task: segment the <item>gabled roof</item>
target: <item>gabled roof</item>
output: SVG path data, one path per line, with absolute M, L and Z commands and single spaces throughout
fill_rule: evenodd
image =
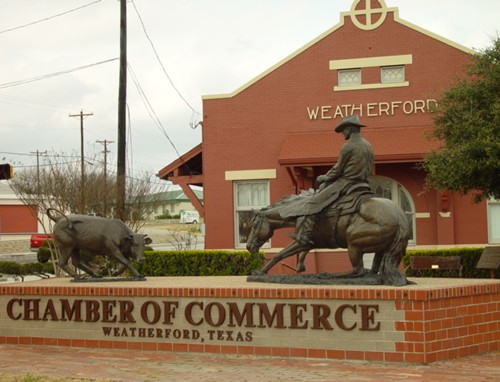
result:
M 161 179 L 168 180 L 172 177 L 188 177 L 201 176 L 203 175 L 202 162 L 202 144 L 200 144 L 195 147 L 171 163 L 160 170 L 156 175 Z
M 190 201 L 190 200 L 183 190 L 175 190 L 171 191 L 168 191 L 153 195 L 156 196 L 154 197 L 159 196 L 160 200 L 164 202 L 172 202 L 170 203 L 181 202 Z M 201 190 L 193 190 L 194 194 L 195 193 L 199 200 L 203 200 L 203 191 Z
M 231 98 L 237 95 L 269 74 L 279 68 L 305 51 L 317 43 L 344 26 L 346 17 L 351 17 L 354 23 L 358 25 L 357 17 L 362 16 L 361 10 L 355 9 L 358 2 L 354 1 L 350 11 L 346 12 L 341 12 L 339 23 L 334 26 L 317 37 L 268 69 L 231 93 L 223 94 L 208 95 L 202 96 L 203 100 L 216 99 Z M 387 13 L 393 13 L 395 22 L 403 25 L 417 32 L 428 36 L 445 44 L 469 54 L 475 53 L 475 51 L 420 27 L 400 18 L 399 15 L 399 9 L 395 7 L 388 8 L 383 0 L 378 0 L 382 7 L 380 10 L 385 13 L 379 22 L 382 24 L 386 18 Z
M 204 186 L 203 168 L 202 145 L 201 143 L 176 160 L 163 168 L 156 174 L 160 179 L 171 180 L 174 184 L 178 184 L 182 189 L 193 205 L 199 213 L 201 217 L 204 217 L 204 206 L 202 202 L 203 196 L 198 194 L 197 191 L 191 188 L 192 185 L 199 186 Z

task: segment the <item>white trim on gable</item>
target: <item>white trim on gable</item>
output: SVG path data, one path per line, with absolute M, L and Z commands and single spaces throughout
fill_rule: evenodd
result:
M 306 50 L 332 33 L 339 28 L 344 25 L 344 20 L 345 19 L 341 18 L 341 22 L 337 24 L 333 27 L 326 31 L 322 34 L 286 57 L 282 60 L 251 80 L 246 83 L 231 93 L 223 94 L 208 95 L 202 96 L 202 100 L 216 99 L 227 98 L 231 98 L 235 96 L 241 92 L 269 74 Z
M 356 12 L 351 9 L 350 11 L 340 13 L 340 22 L 317 37 L 268 69 L 259 75 L 255 77 L 231 93 L 207 95 L 202 96 L 202 100 L 231 98 L 237 95 L 275 70 L 294 58 L 344 25 L 346 17 L 350 17 L 356 13 Z M 416 31 L 464 52 L 471 54 L 477 53 L 472 49 L 465 47 L 446 38 L 438 35 L 423 28 L 417 26 L 399 17 L 399 10 L 397 7 L 384 9 L 387 13 L 391 12 L 394 13 L 394 21 Z

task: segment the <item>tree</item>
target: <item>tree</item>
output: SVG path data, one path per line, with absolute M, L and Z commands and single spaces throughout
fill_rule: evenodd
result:
M 116 209 L 116 178 L 115 174 L 106 175 L 100 161 L 94 158 L 86 159 L 85 173 L 84 196 L 82 201 L 81 184 L 80 180 L 81 175 L 80 162 L 77 155 L 52 155 L 48 163 L 36 168 L 32 168 L 16 171 L 16 175 L 10 182 L 12 189 L 25 205 L 38 207 L 39 214 L 37 218 L 44 227 L 44 221 L 43 216 L 48 208 L 54 208 L 68 214 L 82 212 L 86 214 L 93 214 L 105 217 L 114 217 Z M 158 183 L 151 174 L 145 174 L 140 178 L 127 178 L 126 183 L 126 224 L 136 232 L 152 214 L 157 210 L 161 202 L 160 196 L 165 186 Z M 48 227 L 43 228 L 49 231 Z M 147 204 L 143 201 L 147 199 Z
M 438 102 L 438 107 L 434 117 L 435 127 L 432 137 L 441 141 L 442 147 L 426 155 L 423 166 L 427 173 L 426 180 L 427 185 L 440 191 L 449 190 L 464 194 L 471 193 L 475 202 L 488 198 L 500 199 L 500 39 L 497 37 L 491 46 L 479 53 L 472 55 L 472 62 L 466 70 L 467 77 L 459 79 L 446 91 Z
M 44 218 L 48 208 L 54 208 L 66 214 L 80 213 L 96 215 L 106 217 L 115 217 L 116 207 L 116 176 L 108 176 L 104 168 L 98 160 L 94 158 L 86 159 L 84 189 L 81 193 L 81 172 L 79 155 L 61 155 L 57 154 L 48 156 L 49 160 L 47 164 L 33 168 L 22 169 L 16 172 L 16 176 L 10 180 L 10 185 L 17 196 L 25 205 L 38 207 L 31 210 L 47 234 L 52 231 L 52 222 Z M 141 179 L 131 178 L 126 179 L 126 214 L 127 218 L 124 222 L 133 230 L 137 232 L 145 222 L 158 208 L 161 203 L 161 193 L 165 186 L 157 183 L 151 174 L 144 174 Z M 53 244 L 49 241 L 51 260 L 57 275 L 61 275 L 59 269 L 55 267 L 59 255 Z

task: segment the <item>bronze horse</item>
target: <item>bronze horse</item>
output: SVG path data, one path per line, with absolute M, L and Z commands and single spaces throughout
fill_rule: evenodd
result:
M 316 248 L 347 248 L 348 255 L 353 268 L 352 272 L 340 276 L 343 277 L 360 277 L 366 274 L 363 264 L 363 254 L 375 252 L 372 268 L 369 274 L 378 275 L 382 284 L 387 284 L 397 286 L 407 285 L 406 277 L 398 268 L 406 250 L 409 236 L 408 221 L 402 209 L 392 201 L 384 198 L 371 197 L 363 201 L 357 211 L 346 215 L 331 213 L 328 209 L 320 214 L 313 236 L 312 242 L 307 245 L 293 241 L 270 260 L 257 274 L 265 274 L 276 264 L 287 257 L 300 253 L 297 271 L 302 273 L 305 269 L 304 260 L 309 250 Z M 296 226 L 297 218 L 283 219 L 280 214 L 280 209 L 288 203 L 292 203 L 301 196 L 289 196 L 276 203 L 254 212 L 247 242 L 247 250 L 252 253 L 257 253 L 263 244 L 271 238 L 276 229 Z

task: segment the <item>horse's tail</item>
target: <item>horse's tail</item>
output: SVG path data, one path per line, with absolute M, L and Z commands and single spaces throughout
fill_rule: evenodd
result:
M 408 229 L 408 225 L 405 218 L 399 225 L 395 237 L 388 250 L 383 255 L 380 268 L 380 273 L 384 279 L 385 283 L 396 286 L 403 286 L 408 284 L 405 274 L 399 270 L 399 266 L 404 255 L 405 255 L 409 237 Z
M 47 211 L 47 216 L 52 220 L 57 223 L 61 218 L 65 218 L 67 220 L 69 229 L 73 229 L 73 225 L 72 223 L 64 213 L 56 209 L 52 208 L 48 208 Z M 53 213 L 56 213 L 62 216 L 59 217 L 56 217 Z

